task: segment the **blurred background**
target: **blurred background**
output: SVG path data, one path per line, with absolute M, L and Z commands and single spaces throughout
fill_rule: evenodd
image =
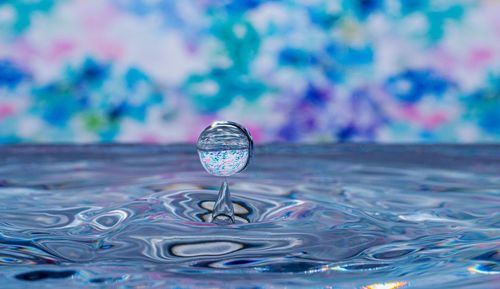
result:
M 128 142 L 161 143 L 194 142 L 203 128 L 214 120 L 233 120 L 248 126 L 257 142 L 486 142 L 498 142 L 500 138 L 500 0 L 324 0 L 269 1 L 249 0 L 220 1 L 200 0 L 185 1 L 163 0 L 0 0 L 0 143 L 95 142 Z

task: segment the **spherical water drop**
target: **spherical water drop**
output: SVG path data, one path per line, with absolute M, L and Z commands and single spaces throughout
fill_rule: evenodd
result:
M 206 128 L 201 134 L 198 140 L 197 145 L 198 153 L 202 164 L 206 171 L 215 176 L 229 176 L 237 173 L 243 170 L 248 164 L 252 155 L 253 145 L 253 141 L 250 134 L 246 128 L 236 123 L 228 121 L 218 121 Z

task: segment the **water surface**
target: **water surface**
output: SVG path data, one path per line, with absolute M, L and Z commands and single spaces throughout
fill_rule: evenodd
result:
M 257 147 L 253 161 L 245 172 L 229 178 L 237 224 L 221 227 L 208 222 L 222 179 L 207 175 L 201 166 L 194 146 L 5 146 L 0 149 L 0 288 L 212 288 L 216 287 L 249 288 L 493 288 L 500 283 L 500 146 L 474 146 L 276 145 Z

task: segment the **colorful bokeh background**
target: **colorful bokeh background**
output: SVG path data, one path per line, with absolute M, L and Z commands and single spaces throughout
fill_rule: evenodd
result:
M 233 120 L 248 126 L 257 142 L 319 142 L 342 141 L 392 142 L 496 142 L 500 140 L 500 0 L 318 0 L 274 1 L 246 0 L 222 1 L 200 0 L 183 1 L 163 0 L 0 0 L 0 143 L 93 142 L 131 142 L 166 143 L 195 141 L 202 129 L 213 120 Z

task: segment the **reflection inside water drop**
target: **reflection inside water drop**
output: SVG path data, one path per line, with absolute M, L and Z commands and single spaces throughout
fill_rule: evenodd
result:
M 199 156 L 202 164 L 206 171 L 213 175 L 220 176 L 229 176 L 241 171 L 245 168 L 249 155 L 248 149 L 226 149 L 228 150 L 208 151 L 202 150 L 198 150 Z

